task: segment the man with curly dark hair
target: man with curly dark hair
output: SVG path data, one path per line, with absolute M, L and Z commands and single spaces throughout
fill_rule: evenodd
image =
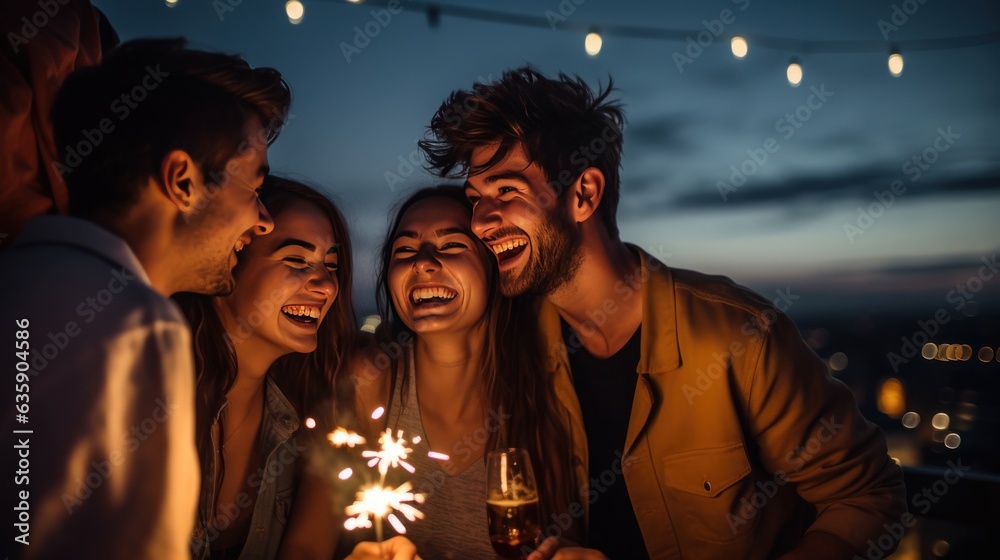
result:
M 466 194 L 474 204 L 473 230 L 497 255 L 504 295 L 536 297 L 551 370 L 569 413 L 581 487 L 579 502 L 564 515 L 585 518 L 589 529 L 586 551 L 549 538 L 531 558 L 847 558 L 861 553 L 906 511 L 901 469 L 888 457 L 884 435 L 861 415 L 848 387 L 830 376 L 824 363 L 808 348 L 789 319 L 764 298 L 726 279 L 666 266 L 641 249 L 620 240 L 616 219 L 624 121 L 620 105 L 610 99 L 611 87 L 595 92 L 581 79 L 562 75 L 552 79 L 528 67 L 505 72 L 499 80 L 452 93 L 435 114 L 422 146 L 431 169 L 441 175 L 466 178 Z M 566 518 L 554 514 L 543 532 L 548 537 L 558 536 Z

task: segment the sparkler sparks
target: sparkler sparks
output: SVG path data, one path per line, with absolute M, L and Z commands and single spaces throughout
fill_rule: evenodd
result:
M 348 516 L 343 525 L 348 530 L 359 528 L 371 528 L 374 520 L 377 542 L 382 541 L 382 520 L 386 519 L 398 533 L 403 534 L 407 531 L 397 513 L 411 522 L 424 517 L 423 513 L 414 507 L 412 503 L 424 503 L 424 494 L 412 492 L 412 485 L 408 480 L 396 488 L 384 486 L 388 469 L 402 467 L 412 474 L 416 469 L 405 461 L 413 449 L 407 446 L 402 430 L 397 431 L 395 438 L 391 429 L 387 429 L 379 437 L 380 450 L 364 450 L 361 455 L 368 460 L 367 465 L 370 468 L 376 467 L 380 475 L 378 483 L 365 486 L 358 492 L 354 503 L 346 507 L 345 512 Z M 362 437 L 341 427 L 327 435 L 330 442 L 337 447 L 352 447 L 367 442 Z M 344 468 L 338 476 L 344 481 L 354 473 L 351 468 Z M 384 413 L 384 409 L 380 407 L 371 415 L 375 420 Z M 420 436 L 415 436 L 412 443 L 420 442 Z
M 366 443 L 365 438 L 353 432 L 351 432 L 343 428 L 338 428 L 327 435 L 327 439 L 335 446 L 342 447 L 345 445 L 352 448 L 356 445 Z
M 415 471 L 414 467 L 405 461 L 408 456 L 413 450 L 407 446 L 401 430 L 397 432 L 396 439 L 389 428 L 378 438 L 381 445 L 380 451 L 373 451 L 367 450 L 362 453 L 363 457 L 370 459 L 368 466 L 373 467 L 377 464 L 380 474 L 384 476 L 390 467 L 402 467 L 411 473 Z
M 373 519 L 387 518 L 396 530 L 401 534 L 406 532 L 404 527 L 394 512 L 398 512 L 411 522 L 423 517 L 423 513 L 416 509 L 410 502 L 423 503 L 423 494 L 413 493 L 411 482 L 406 482 L 397 488 L 384 487 L 380 484 L 368 486 L 357 493 L 357 500 L 345 509 L 346 513 L 352 517 L 345 521 L 344 527 L 349 530 L 356 528 L 371 528 Z

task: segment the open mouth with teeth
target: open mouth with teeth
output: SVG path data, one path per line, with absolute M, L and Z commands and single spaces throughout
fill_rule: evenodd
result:
M 288 305 L 281 308 L 282 313 L 289 319 L 296 322 L 306 324 L 317 324 L 320 316 L 320 310 L 318 307 L 303 305 Z
M 412 291 L 411 296 L 411 301 L 417 305 L 441 303 L 445 303 L 451 301 L 459 294 L 454 290 L 444 287 L 430 287 L 428 288 L 417 288 Z
M 488 244 L 496 256 L 500 265 L 515 258 L 524 252 L 528 244 L 528 239 L 522 236 L 517 238 L 509 239 L 502 241 Z

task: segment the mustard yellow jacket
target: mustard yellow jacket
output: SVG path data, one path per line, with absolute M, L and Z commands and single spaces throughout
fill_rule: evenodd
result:
M 615 296 L 590 315 L 594 321 L 611 320 L 619 305 L 631 297 L 640 297 L 643 313 L 638 378 L 621 462 L 589 471 L 587 441 L 555 307 L 544 301 L 539 304 L 540 325 L 558 395 L 568 414 L 578 480 L 586 481 L 580 489 L 580 502 L 569 509 L 571 514 L 586 521 L 590 505 L 601 499 L 601 490 L 616 476 L 623 476 L 651 559 L 771 558 L 793 547 L 807 530 L 825 531 L 851 544 L 861 555 L 875 543 L 888 543 L 886 525 L 898 524 L 906 508 L 901 469 L 888 457 L 884 434 L 862 416 L 848 387 L 830 375 L 825 364 L 805 344 L 793 323 L 768 300 L 724 278 L 669 268 L 637 247 L 630 247 L 640 255 L 641 264 L 634 277 L 641 280 L 641 290 L 632 289 L 625 279 L 614 287 Z

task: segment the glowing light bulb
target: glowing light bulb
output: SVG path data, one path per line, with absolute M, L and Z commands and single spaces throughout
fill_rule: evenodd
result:
M 893 52 L 888 59 L 888 68 L 892 76 L 898 77 L 902 74 L 904 66 L 904 61 L 902 55 L 897 52 Z
M 603 41 L 599 33 L 592 32 L 587 34 L 585 41 L 585 49 L 588 55 L 595 56 L 599 53 L 602 47 Z
M 798 87 L 803 79 L 803 70 L 801 66 L 798 62 L 793 61 L 789 65 L 786 72 L 786 75 L 789 82 L 793 87 Z
M 734 55 L 738 58 L 742 59 L 747 55 L 748 51 L 748 44 L 745 38 L 740 36 L 732 37 L 731 44 L 731 48 Z
M 165 0 L 165 4 L 169 7 L 171 8 L 175 7 L 178 3 L 178 0 Z
M 298 24 L 302 21 L 304 14 L 304 6 L 300 0 L 287 0 L 285 7 L 287 16 L 292 24 Z

